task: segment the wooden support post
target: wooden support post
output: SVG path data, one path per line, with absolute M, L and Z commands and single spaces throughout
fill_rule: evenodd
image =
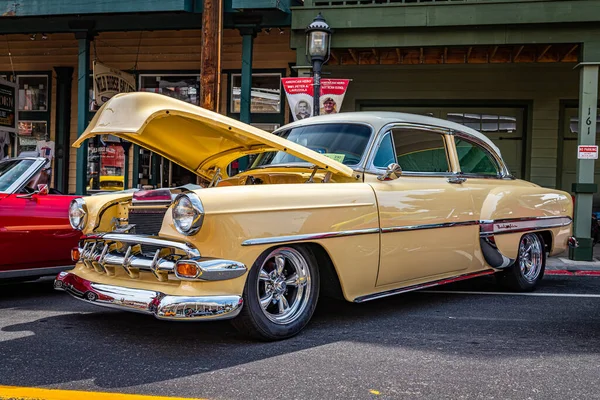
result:
M 220 90 L 221 54 L 222 20 L 222 0 L 203 0 L 202 27 L 201 67 L 200 74 L 200 103 L 201 107 L 214 111 L 218 111 L 219 97 Z
M 380 57 L 379 53 L 377 49 L 373 48 L 372 51 L 375 58 L 376 65 L 377 64 L 381 63 L 380 62 Z
M 397 48 L 394 50 L 396 50 L 397 58 L 397 62 L 398 64 L 402 64 L 403 62 L 403 57 L 401 49 Z
M 469 46 L 467 51 L 465 59 L 465 63 L 468 63 L 470 57 L 472 52 L 473 47 L 471 46 Z
M 579 44 L 575 44 L 567 51 L 565 55 L 563 55 L 560 59 L 561 62 L 566 59 L 569 55 L 579 47 Z
M 81 136 L 87 127 L 89 119 L 89 93 L 90 81 L 89 77 L 90 69 L 90 42 L 93 36 L 87 32 L 78 32 L 74 35 L 78 41 L 78 74 L 77 103 L 78 107 L 77 114 L 77 122 L 78 136 Z M 77 150 L 76 171 L 76 195 L 86 195 L 88 180 L 87 174 L 88 166 L 88 142 L 86 139 Z
M 420 49 L 420 52 L 419 63 L 422 64 L 424 63 L 424 50 L 422 46 Z
M 488 62 L 492 63 L 492 60 L 496 54 L 498 49 L 498 46 L 494 46 L 492 52 L 489 57 Z
M 444 64 L 447 63 L 448 55 L 448 48 L 446 47 L 444 47 L 443 54 L 443 62 Z
M 536 62 L 540 60 L 550 49 L 553 46 L 549 45 L 546 45 L 548 46 L 545 46 L 541 53 L 536 57 Z
M 524 48 L 524 46 L 522 45 L 520 46 L 519 46 L 515 55 L 514 56 L 512 61 L 515 62 L 517 62 L 517 60 L 521 53 Z
M 356 64 L 359 64 L 357 56 L 355 50 L 351 49 L 348 49 L 348 51 L 351 56 Z

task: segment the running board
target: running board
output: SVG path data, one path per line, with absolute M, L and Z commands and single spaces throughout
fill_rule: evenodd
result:
M 447 278 L 435 281 L 400 288 L 367 295 L 358 297 L 353 301 L 356 303 L 360 303 L 394 295 L 413 291 L 428 288 L 464 280 L 489 275 L 493 274 L 497 271 L 491 270 L 485 270 L 487 271 L 482 271 L 460 275 L 451 278 Z

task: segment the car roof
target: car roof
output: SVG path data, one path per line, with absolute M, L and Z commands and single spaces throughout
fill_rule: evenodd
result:
M 339 123 L 348 122 L 357 123 L 359 122 L 366 123 L 374 127 L 376 133 L 383 127 L 391 123 L 409 123 L 425 125 L 459 131 L 485 143 L 500 156 L 500 151 L 494 143 L 485 135 L 469 127 L 447 120 L 422 115 L 398 112 L 370 111 L 360 111 L 358 112 L 345 112 L 318 116 L 296 121 L 286 125 L 278 130 L 301 126 L 323 123 Z

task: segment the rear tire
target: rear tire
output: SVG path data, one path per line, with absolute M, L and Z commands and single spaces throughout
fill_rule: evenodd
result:
M 514 264 L 508 269 L 499 274 L 500 283 L 507 288 L 513 291 L 525 292 L 534 290 L 543 277 L 545 271 L 546 257 L 545 246 L 542 236 L 536 233 L 529 233 L 522 236 L 519 245 L 519 250 L 517 258 Z
M 272 249 L 262 254 L 255 262 L 248 275 L 243 294 L 244 306 L 238 317 L 231 321 L 235 328 L 242 333 L 261 340 L 268 341 L 280 340 L 294 336 L 302 330 L 312 317 L 318 301 L 320 283 L 318 266 L 314 254 L 305 246 L 285 246 Z

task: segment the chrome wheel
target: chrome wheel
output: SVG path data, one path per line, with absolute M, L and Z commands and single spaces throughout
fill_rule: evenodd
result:
M 288 324 L 300 317 L 309 303 L 311 288 L 311 279 L 310 272 L 307 262 L 300 252 L 293 248 L 283 247 L 271 252 L 260 267 L 257 283 L 257 293 L 262 311 L 269 320 L 277 324 Z
M 519 247 L 519 267 L 522 275 L 525 280 L 531 283 L 535 282 L 539 276 L 543 265 L 543 247 L 540 238 L 535 234 L 527 234 L 522 237 Z

